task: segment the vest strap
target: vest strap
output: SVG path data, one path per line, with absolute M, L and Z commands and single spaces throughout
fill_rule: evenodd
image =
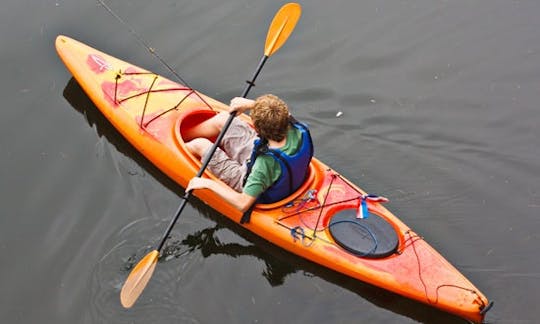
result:
M 240 223 L 241 224 L 249 223 L 253 209 L 254 209 L 256 203 L 254 203 L 244 212 L 241 218 Z

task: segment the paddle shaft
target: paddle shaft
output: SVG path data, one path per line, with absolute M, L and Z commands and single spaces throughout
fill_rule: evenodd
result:
M 210 149 L 209 153 L 206 156 L 201 167 L 195 177 L 201 177 L 206 169 L 209 163 L 215 152 L 219 146 L 226 132 L 231 124 L 233 120 L 236 115 L 236 111 L 232 111 L 227 120 L 219 134 L 216 140 Z M 183 197 L 183 201 L 179 206 L 175 214 L 175 217 L 172 219 L 158 245 L 157 250 L 160 252 L 169 235 L 180 216 L 186 205 L 190 196 L 191 196 L 191 191 L 186 191 Z M 249 92 L 254 85 L 255 87 L 255 81 L 267 60 L 269 56 L 264 55 L 261 59 L 251 81 L 247 81 L 247 85 L 242 95 L 243 98 L 246 98 Z

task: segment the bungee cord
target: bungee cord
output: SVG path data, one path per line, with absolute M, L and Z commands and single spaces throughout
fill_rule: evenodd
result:
M 477 302 L 481 311 L 487 312 L 490 307 L 491 303 L 487 306 L 476 290 L 452 284 L 441 284 L 435 287 L 435 298 L 433 301 L 430 297 L 428 291 L 428 286 L 424 280 L 423 275 L 422 268 L 422 264 L 414 243 L 424 238 L 415 234 L 411 234 L 411 230 L 405 232 L 409 237 L 410 243 L 403 247 L 400 253 L 401 253 L 409 246 L 411 246 L 415 256 L 417 262 L 418 270 L 418 276 L 421 283 L 424 289 L 424 293 L 426 297 L 426 301 L 430 304 L 438 304 L 439 296 L 439 290 L 442 288 L 453 288 L 462 290 L 468 292 L 477 296 L 476 299 Z
M 324 213 L 325 208 L 336 205 L 349 203 L 355 201 L 364 201 L 369 195 L 363 193 L 354 187 L 339 174 L 334 172 L 330 176 L 330 183 L 325 191 L 322 204 L 317 197 L 317 190 L 313 189 L 308 191 L 304 196 L 285 205 L 282 209 L 284 216 L 276 220 L 278 224 L 290 229 L 290 233 L 294 240 L 300 239 L 302 244 L 307 247 L 311 246 L 317 239 L 322 239 L 316 234 L 339 224 L 349 223 L 360 228 L 366 232 L 373 242 L 373 247 L 368 251 L 357 256 L 365 257 L 370 255 L 375 252 L 379 244 L 375 234 L 366 226 L 352 220 L 343 220 L 334 222 L 324 226 L 320 226 Z M 327 203 L 335 181 L 339 178 L 359 195 L 353 197 Z M 310 225 L 304 218 L 306 213 L 318 210 L 316 222 L 314 226 Z M 297 215 L 300 222 L 303 226 L 288 227 L 283 221 Z M 306 234 L 304 228 L 306 228 L 312 231 L 311 237 Z M 311 240 L 309 243 L 304 242 L 307 237 Z M 312 205 L 314 201 L 315 206 Z M 370 196 L 375 197 L 375 195 Z
M 158 78 L 158 75 L 155 75 L 149 88 L 146 96 L 143 110 L 140 122 L 140 127 L 142 128 L 143 126 L 144 116 L 147 108 L 150 95 L 152 91 L 152 89 L 155 83 Z
M 140 122 L 140 127 L 145 128 L 151 123 L 167 113 L 178 109 L 183 102 L 189 97 L 196 92 L 196 91 L 189 87 L 175 87 L 159 89 L 153 89 L 154 85 L 159 77 L 157 74 L 144 72 L 118 72 L 115 78 L 114 97 L 114 103 L 120 104 L 129 100 L 142 96 L 146 96 L 144 105 L 143 106 L 142 114 Z M 163 111 L 152 118 L 148 121 L 144 122 L 145 113 L 149 102 L 151 93 L 171 92 L 172 91 L 180 91 L 187 92 L 178 102 L 177 104 L 170 108 Z M 125 75 L 149 75 L 153 76 L 151 84 L 148 89 L 124 98 L 118 98 L 119 85 L 118 80 Z M 213 110 L 211 106 L 205 101 L 203 101 L 209 108 Z

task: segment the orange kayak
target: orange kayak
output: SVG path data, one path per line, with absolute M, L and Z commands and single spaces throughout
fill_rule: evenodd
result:
M 278 246 L 297 255 L 346 275 L 432 306 L 474 322 L 482 322 L 492 303 L 467 279 L 421 237 L 383 206 L 386 198 L 368 194 L 318 159 L 313 158 L 307 179 L 303 186 L 288 198 L 273 204 L 255 206 L 249 222 L 242 225 L 247 229 Z M 57 36 L 56 49 L 64 64 L 94 103 L 119 132 L 138 150 L 169 177 L 184 187 L 201 167 L 200 161 L 187 151 L 182 135 L 185 130 L 225 109 L 225 105 L 190 88 L 113 57 L 66 36 Z M 237 223 L 243 214 L 208 190 L 196 190 L 193 194 L 217 211 Z M 247 114 L 236 117 L 251 122 Z M 206 171 L 205 177 L 218 179 Z

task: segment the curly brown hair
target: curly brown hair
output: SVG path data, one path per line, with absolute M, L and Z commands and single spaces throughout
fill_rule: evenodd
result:
M 282 100 L 276 96 L 271 94 L 267 94 L 259 97 L 255 100 L 255 103 L 250 113 L 255 129 L 261 138 L 269 140 L 280 141 L 285 138 L 288 130 L 289 122 L 289 110 L 287 104 Z

